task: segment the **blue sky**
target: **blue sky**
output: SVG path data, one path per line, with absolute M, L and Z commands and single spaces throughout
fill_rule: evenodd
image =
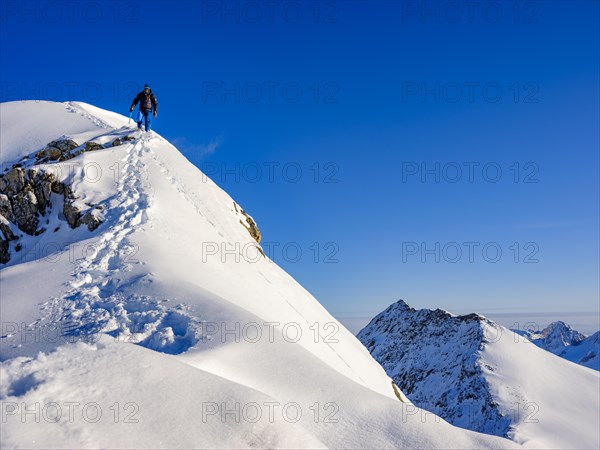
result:
M 492 2 L 328 1 L 314 2 L 16 2 L 6 1 L 2 4 L 0 38 L 2 101 L 26 99 L 79 100 L 126 114 L 133 95 L 147 82 L 152 86 L 160 104 L 155 130 L 171 140 L 254 216 L 262 231 L 269 255 L 353 329 L 400 297 L 416 307 L 438 307 L 459 313 L 477 311 L 507 323 L 564 319 L 589 332 L 599 327 L 599 3 L 595 1 Z

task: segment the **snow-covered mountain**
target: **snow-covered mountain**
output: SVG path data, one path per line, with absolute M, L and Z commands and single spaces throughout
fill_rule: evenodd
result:
M 262 253 L 258 228 L 253 218 L 164 139 L 154 133 L 140 138 L 129 126 L 126 117 L 82 103 L 30 102 L 3 103 L 0 110 L 0 162 L 3 167 L 0 183 L 0 295 L 2 326 L 0 341 L 0 399 L 2 406 L 1 448 L 250 448 L 514 448 L 514 442 L 457 428 L 410 403 L 359 341 L 330 315 L 307 291 Z
M 575 363 L 600 371 L 600 332 L 596 332 L 591 336 L 587 337 L 583 334 L 573 329 L 567 324 L 561 321 L 555 321 L 541 331 L 525 330 L 512 330 L 524 336 L 539 347 Z
M 600 441 L 598 425 L 600 418 L 600 377 L 598 372 L 574 364 L 537 347 L 527 339 L 477 314 L 457 316 L 442 310 L 416 310 L 400 299 L 375 317 L 367 326 L 358 333 L 358 337 L 385 369 L 387 373 L 415 405 L 439 415 L 457 426 L 510 438 L 516 442 L 538 448 L 598 448 Z

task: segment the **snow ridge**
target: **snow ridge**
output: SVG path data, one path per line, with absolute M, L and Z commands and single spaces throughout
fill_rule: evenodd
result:
M 198 321 L 188 315 L 185 305 L 181 304 L 172 309 L 164 305 L 168 300 L 142 295 L 125 295 L 119 288 L 119 274 L 130 272 L 135 264 L 140 264 L 134 257 L 136 246 L 127 237 L 148 222 L 147 210 L 151 205 L 151 185 L 143 176 L 147 168 L 141 156 L 152 151 L 149 145 L 151 136 L 144 136 L 135 142 L 124 144 L 126 152 L 118 178 L 117 197 L 115 201 L 105 202 L 109 213 L 108 221 L 112 226 L 101 234 L 85 257 L 79 260 L 68 283 L 70 287 L 63 295 L 42 304 L 42 310 L 47 311 L 46 316 L 40 319 L 40 325 L 56 323 L 61 323 L 66 336 L 76 336 L 88 341 L 94 341 L 103 333 L 156 350 L 168 353 L 181 353 L 198 342 L 197 331 L 200 327 Z M 152 282 L 151 276 L 145 275 L 136 282 L 148 284 Z M 106 123 L 100 120 L 92 121 L 106 128 Z
M 399 398 L 390 379 L 360 342 L 290 276 L 260 252 L 259 236 L 240 206 L 170 144 L 155 133 L 130 141 L 129 118 L 82 103 L 31 102 L 2 103 L 0 156 L 4 165 L 22 160 L 56 139 L 99 144 L 66 160 L 46 164 L 55 169 L 70 167 L 74 170 L 57 171 L 57 180 L 72 186 L 73 200 L 102 212 L 102 223 L 95 229 L 70 228 L 58 208 L 53 208 L 45 233 L 22 238 L 26 258 L 14 258 L 0 270 L 2 320 L 5 327 L 0 338 L 0 399 L 15 408 L 2 429 L 0 446 L 23 448 L 254 448 L 515 448 L 509 440 L 461 430 Z M 48 404 L 97 403 L 105 414 L 97 424 L 80 418 L 71 422 L 65 409 L 59 422 L 23 420 L 19 408 Z M 135 424 L 112 421 L 116 404 L 138 412 Z M 54 243 L 51 259 L 29 250 Z M 63 339 L 55 340 L 43 332 L 59 324 Z M 85 175 L 87 167 L 101 171 L 99 179 Z M 257 408 L 261 418 L 254 422 L 247 414 Z M 250 258 L 237 249 L 254 249 Z

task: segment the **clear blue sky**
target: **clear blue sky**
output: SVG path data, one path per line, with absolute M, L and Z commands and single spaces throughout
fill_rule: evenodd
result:
M 155 130 L 174 142 L 192 162 L 204 169 L 258 221 L 270 255 L 336 315 L 354 328 L 400 297 L 417 307 L 439 307 L 458 313 L 477 311 L 505 321 L 534 317 L 542 324 L 561 318 L 588 332 L 599 327 L 599 5 L 598 1 L 474 2 L 426 2 L 397 1 L 281 2 L 26 2 L 2 1 L 0 36 L 2 101 L 39 98 L 47 100 L 80 100 L 126 114 L 135 91 L 149 82 L 160 103 Z

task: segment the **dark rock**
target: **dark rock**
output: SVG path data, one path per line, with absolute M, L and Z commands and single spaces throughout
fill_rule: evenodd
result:
M 79 146 L 75 141 L 68 139 L 59 139 L 61 140 L 56 140 L 51 142 L 49 145 L 50 146 L 56 147 L 60 149 L 60 150 L 64 152 L 72 150 Z
M 72 228 L 76 228 L 81 223 L 79 222 L 81 215 L 81 211 L 73 202 L 69 201 L 65 201 L 63 209 L 63 213 L 67 221 Z
M 45 215 L 45 209 L 50 203 L 50 195 L 52 191 L 52 186 L 55 180 L 55 175 L 50 172 L 30 170 L 28 174 L 32 182 L 34 194 L 35 194 L 38 204 L 39 212 L 43 215 Z
M 94 230 L 100 226 L 102 222 L 97 216 L 97 215 L 92 212 L 95 210 L 91 210 L 84 214 L 80 221 L 81 224 L 85 224 L 88 228 L 89 232 Z
M 22 168 L 14 167 L 11 170 L 0 178 L 0 192 L 9 195 L 14 195 L 19 192 L 23 190 L 25 186 L 25 172 Z
M 12 207 L 11 203 L 7 195 L 3 194 L 0 194 L 0 215 L 4 216 L 9 221 L 13 220 L 13 216 Z
M 98 143 L 91 141 L 85 143 L 85 150 L 83 151 L 93 151 L 104 148 L 103 147 L 103 146 Z
M 65 187 L 64 183 L 59 181 L 55 181 L 51 184 L 51 188 L 52 192 L 59 194 L 63 194 Z
M 61 157 L 62 153 L 60 149 L 56 147 L 50 147 L 50 146 L 45 148 L 36 154 L 36 158 L 46 161 L 49 160 L 57 160 Z
M 9 242 L 6 240 L 0 239 L 0 264 L 5 264 L 9 262 L 10 260 Z
M 74 141 L 70 139 L 61 139 L 50 142 L 46 147 L 35 154 L 36 159 L 40 161 L 63 161 L 71 157 L 70 152 L 74 149 L 78 147 L 78 144 Z
M 33 234 L 36 231 L 39 220 L 38 215 L 38 204 L 36 196 L 28 185 L 28 188 L 16 194 L 12 199 L 13 218 L 19 229 L 29 234 Z
M 40 216 L 45 216 L 47 208 L 52 206 L 51 201 L 52 193 L 61 194 L 64 199 L 63 213 L 71 228 L 76 228 L 84 223 L 90 231 L 95 230 L 102 222 L 101 217 L 98 211 L 103 208 L 98 205 L 87 205 L 91 208 L 83 215 L 82 210 L 87 208 L 81 203 L 76 202 L 77 198 L 70 186 L 63 182 L 56 180 L 55 174 L 40 167 L 27 169 L 23 169 L 20 163 L 8 169 L 0 177 L 0 262 L 8 260 L 10 256 L 9 241 L 18 239 L 11 230 L 11 222 L 21 231 L 27 234 L 38 236 L 46 231 L 45 227 L 38 229 L 40 222 Z M 60 139 L 51 142 L 43 149 L 35 153 L 35 160 L 29 157 L 25 157 L 21 160 L 26 165 L 49 161 L 63 161 L 71 158 L 85 151 L 93 151 L 104 148 L 100 143 L 89 141 L 81 146 L 71 139 Z M 118 138 L 111 144 L 114 146 L 123 144 Z M 15 247 L 15 251 L 20 251 L 22 246 L 19 242 Z M 133 136 L 126 136 L 123 140 L 134 140 Z M 58 231 L 61 227 L 55 227 L 54 232 Z M 48 218 L 45 225 L 49 224 Z
M 241 210 L 242 216 L 243 214 L 246 218 L 247 227 L 240 219 L 240 221 L 248 230 L 250 234 L 256 241 L 259 245 L 262 238 L 262 235 L 256 224 L 252 218 L 243 210 Z
M 4 235 L 0 237 L 1 238 L 3 238 L 8 241 L 17 239 L 17 238 L 12 231 L 7 223 L 0 221 L 0 232 Z
M 55 177 L 53 173 L 35 169 L 25 169 L 14 167 L 0 179 L 0 214 L 10 221 L 14 222 L 24 232 L 32 234 L 36 231 L 39 219 L 38 214 L 45 215 L 46 209 L 50 204 L 50 197 Z
M 121 139 L 117 138 L 112 142 L 111 146 L 114 147 L 122 145 L 122 143 Z
M 69 186 L 64 186 L 64 188 L 63 195 L 65 200 L 69 200 L 67 199 L 74 200 L 76 197 L 72 190 Z

